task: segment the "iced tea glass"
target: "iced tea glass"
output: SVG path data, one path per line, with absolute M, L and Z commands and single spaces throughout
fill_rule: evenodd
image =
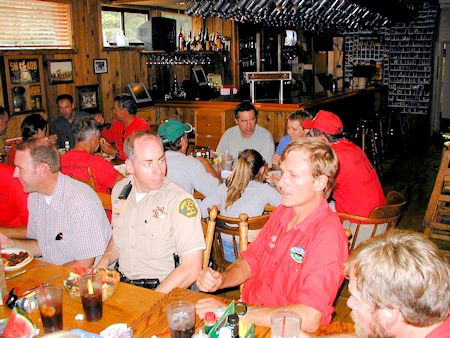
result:
M 102 280 L 100 274 L 96 274 L 92 275 L 88 274 L 79 278 L 79 282 L 80 294 L 85 315 L 87 321 L 92 322 L 96 321 L 101 320 L 102 316 L 102 310 L 103 306 L 102 297 Z
M 170 334 L 172 338 L 190 338 L 194 334 L 195 328 L 195 308 L 194 304 L 189 302 L 183 301 L 175 301 L 170 303 L 167 307 L 167 316 L 170 329 Z
M 37 298 L 42 321 L 45 334 L 63 330 L 62 312 L 62 308 L 63 298 L 62 289 L 60 286 L 48 285 L 37 291 Z

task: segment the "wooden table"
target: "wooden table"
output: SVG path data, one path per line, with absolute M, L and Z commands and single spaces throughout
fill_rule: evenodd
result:
M 79 321 L 74 318 L 77 314 L 84 314 L 81 302 L 81 299 L 77 299 L 69 297 L 66 291 L 63 290 L 63 324 L 64 330 L 69 330 L 77 328 L 90 332 L 98 333 L 110 325 L 118 323 L 126 323 L 129 325 L 148 309 L 150 305 L 166 296 L 165 294 L 123 283 L 120 284 L 116 292 L 111 298 L 104 302 L 103 309 L 103 317 L 101 321 L 95 322 L 88 322 L 84 320 Z M 59 285 L 64 289 L 63 285 L 63 280 L 68 277 L 70 270 L 64 267 L 46 263 L 38 260 L 35 260 L 25 267 L 25 269 L 41 264 L 45 264 L 45 266 L 33 269 L 18 277 L 13 278 L 7 281 L 8 291 L 13 287 L 17 290 L 19 295 L 28 290 L 36 286 L 40 283 L 44 283 L 49 279 L 55 276 L 60 276 L 49 284 Z M 31 315 L 33 321 L 42 332 L 42 322 L 38 311 L 34 311 Z M 4 318 L 8 316 L 10 311 L 6 306 L 1 306 L 0 318 Z M 6 276 L 12 275 L 22 270 L 7 272 Z
M 97 334 L 110 325 L 118 323 L 126 323 L 133 329 L 134 337 L 150 337 L 154 335 L 161 337 L 170 337 L 169 327 L 166 317 L 166 308 L 169 303 L 176 300 L 185 300 L 195 303 L 202 298 L 215 297 L 224 302 L 229 303 L 231 299 L 183 289 L 175 289 L 166 295 L 155 291 L 142 288 L 123 283 L 120 284 L 116 292 L 111 298 L 104 302 L 102 320 L 97 322 L 88 322 L 84 320 L 75 320 L 76 314 L 83 314 L 81 300 L 69 297 L 67 292 L 63 289 L 63 326 L 65 331 L 77 328 Z M 49 284 L 63 286 L 63 280 L 68 277 L 70 270 L 64 267 L 46 263 L 35 259 L 23 269 L 5 273 L 9 276 L 25 269 L 42 264 L 42 267 L 34 268 L 22 275 L 11 279 L 7 281 L 8 290 L 14 287 L 19 295 L 28 290 L 35 287 L 40 283 L 44 283 L 53 277 L 59 276 Z M 327 334 L 349 332 L 353 329 L 353 324 L 335 322 L 330 325 L 322 326 L 319 334 Z M 271 336 L 270 328 L 264 327 L 256 327 L 255 334 L 257 338 Z M 38 309 L 30 315 L 33 321 L 43 334 L 41 318 Z M 8 317 L 10 310 L 5 306 L 1 306 L 0 318 Z M 196 320 L 196 332 L 204 325 L 197 315 Z

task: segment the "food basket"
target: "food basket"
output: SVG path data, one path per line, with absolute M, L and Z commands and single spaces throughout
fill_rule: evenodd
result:
M 103 302 L 109 298 L 114 294 L 118 287 L 120 283 L 120 275 L 117 271 L 109 269 L 94 269 L 94 274 L 100 274 L 102 281 L 102 296 Z M 80 298 L 80 293 L 78 283 L 80 277 L 77 273 L 70 272 L 69 277 L 65 279 L 63 283 L 65 289 L 70 297 L 75 298 Z

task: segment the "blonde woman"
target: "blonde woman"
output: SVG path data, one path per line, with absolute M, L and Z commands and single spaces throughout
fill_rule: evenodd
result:
M 234 169 L 224 183 L 220 185 L 215 193 L 205 198 L 200 204 L 202 212 L 202 217 L 208 217 L 208 209 L 215 205 L 219 208 L 221 215 L 231 217 L 238 217 L 240 213 L 246 213 L 250 217 L 259 216 L 263 214 L 264 209 L 267 204 L 278 206 L 281 199 L 279 192 L 274 188 L 264 182 L 264 177 L 265 163 L 260 153 L 252 149 L 246 149 L 240 153 Z M 232 242 L 223 235 L 224 255 L 226 260 L 231 262 L 235 260 Z

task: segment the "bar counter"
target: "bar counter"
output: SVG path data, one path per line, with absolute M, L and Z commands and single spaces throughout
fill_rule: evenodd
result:
M 286 119 L 291 112 L 298 110 L 306 110 L 313 113 L 321 109 L 333 111 L 341 117 L 345 126 L 353 126 L 356 120 L 364 116 L 380 109 L 379 98 L 380 89 L 376 87 L 367 88 L 335 93 L 330 92 L 318 93 L 314 99 L 306 99 L 297 104 L 285 104 L 262 102 L 258 102 L 254 104 L 259 113 L 258 124 L 267 129 L 272 133 L 276 143 L 286 134 Z M 139 115 L 147 120 L 151 124 L 157 125 L 169 118 L 176 118 L 191 124 L 195 127 L 195 145 L 208 146 L 215 149 L 221 137 L 225 130 L 235 125 L 234 118 L 234 109 L 238 102 L 234 101 L 175 101 L 155 101 L 155 106 L 139 109 Z

